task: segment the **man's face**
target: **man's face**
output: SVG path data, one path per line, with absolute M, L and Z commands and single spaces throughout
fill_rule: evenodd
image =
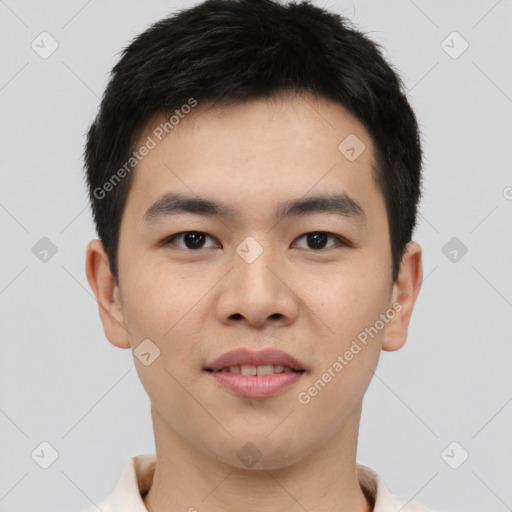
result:
M 159 348 L 160 354 L 149 366 L 134 358 L 138 374 L 151 400 L 153 414 L 160 426 L 216 459 L 244 468 L 243 448 L 261 454 L 260 467 L 279 467 L 294 463 L 334 439 L 357 429 L 362 399 L 378 361 L 386 328 L 375 329 L 376 322 L 392 307 L 391 257 L 388 224 L 384 198 L 373 179 L 374 150 L 371 138 L 361 124 L 342 107 L 327 100 L 307 96 L 293 99 L 258 100 L 223 109 L 201 110 L 201 103 L 138 164 L 123 215 L 119 246 L 119 277 L 122 311 L 132 350 L 146 339 Z M 261 386 L 247 396 L 227 387 L 207 367 L 222 354 L 242 348 L 257 352 L 267 348 L 281 350 L 297 358 L 304 370 L 289 384 L 265 397 L 257 397 Z M 278 204 L 330 194 L 347 195 L 361 207 L 362 213 L 316 210 L 276 217 Z M 232 216 L 202 214 L 158 208 L 144 218 L 150 208 L 168 192 L 222 203 L 232 209 Z M 163 119 L 155 119 L 140 138 L 141 145 L 153 131 Z M 374 329 L 363 345 L 361 333 L 370 327 Z M 354 147 L 354 135 L 366 146 L 355 160 L 362 146 Z M 235 375 L 234 379 L 261 377 Z M 354 357 L 343 357 L 350 350 Z

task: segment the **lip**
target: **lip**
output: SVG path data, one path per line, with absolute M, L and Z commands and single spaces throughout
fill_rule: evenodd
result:
M 208 374 L 218 383 L 237 395 L 248 398 L 266 398 L 274 396 L 295 383 L 302 377 L 304 371 L 299 372 L 281 373 L 269 375 L 255 376 L 245 376 L 228 372 L 209 372 Z
M 267 365 L 279 365 L 286 366 L 294 370 L 305 370 L 304 365 L 294 357 L 283 351 L 275 349 L 267 349 L 259 351 L 252 351 L 248 349 L 238 349 L 223 354 L 212 362 L 206 365 L 205 370 L 219 370 L 226 367 L 241 365 L 250 365 L 254 366 Z
M 294 357 L 284 351 L 273 349 L 268 349 L 256 352 L 246 349 L 240 349 L 225 353 L 207 365 L 204 369 L 215 381 L 237 395 L 249 398 L 265 398 L 277 395 L 283 390 L 297 382 L 306 371 L 303 364 Z M 212 371 L 232 366 L 240 365 L 260 366 L 265 365 L 282 365 L 297 371 L 279 373 L 268 375 L 244 376 L 236 373 Z

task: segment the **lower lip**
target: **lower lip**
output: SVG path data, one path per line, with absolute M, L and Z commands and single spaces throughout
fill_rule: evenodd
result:
M 298 381 L 304 372 L 294 372 L 257 376 L 245 376 L 228 372 L 207 372 L 219 383 L 239 395 L 250 398 L 264 398 L 274 396 Z

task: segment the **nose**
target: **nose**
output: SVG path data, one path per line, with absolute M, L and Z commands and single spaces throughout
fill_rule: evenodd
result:
M 249 326 L 261 328 L 269 323 L 275 327 L 287 325 L 294 322 L 297 317 L 299 309 L 299 299 L 294 289 L 291 273 L 287 269 L 286 262 L 279 262 L 271 249 L 262 247 L 262 252 L 254 259 L 248 258 L 241 252 L 234 255 L 232 269 L 222 281 L 220 294 L 216 304 L 216 313 L 221 323 L 228 324 L 235 322 L 246 322 Z

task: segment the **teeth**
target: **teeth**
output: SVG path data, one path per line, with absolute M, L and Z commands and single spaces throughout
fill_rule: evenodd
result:
M 274 369 L 273 365 L 263 365 L 257 367 L 257 375 L 270 375 L 274 374 Z
M 270 375 L 278 373 L 289 373 L 294 371 L 291 368 L 280 365 L 261 365 L 257 366 L 251 365 L 236 365 L 234 366 L 226 367 L 216 371 L 223 372 L 227 372 L 235 374 L 240 374 L 243 376 L 255 376 Z
M 242 365 L 240 366 L 241 370 L 241 375 L 246 376 L 253 376 L 257 375 L 257 367 L 255 366 L 246 365 Z

